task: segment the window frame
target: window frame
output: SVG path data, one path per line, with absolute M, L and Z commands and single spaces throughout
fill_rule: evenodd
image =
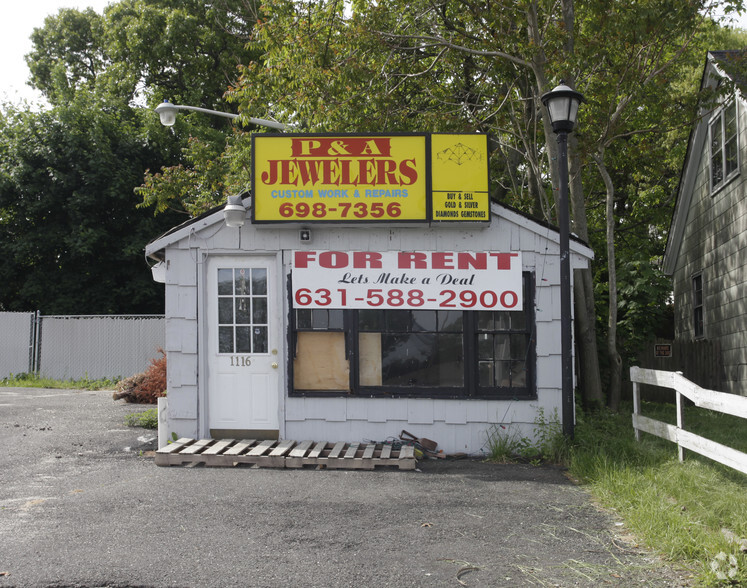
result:
M 723 105 L 708 122 L 708 171 L 710 192 L 713 196 L 740 174 L 741 167 L 739 141 L 739 100 L 733 99 Z M 734 132 L 727 137 L 727 126 L 726 113 L 733 108 L 734 117 Z M 727 171 L 729 146 L 733 142 L 735 164 L 733 170 Z M 718 155 L 722 177 L 718 182 L 714 182 L 714 158 Z M 719 131 L 718 150 L 714 153 L 714 129 Z
M 296 390 L 294 383 L 294 368 L 297 346 L 297 333 L 313 329 L 297 328 L 295 310 L 292 303 L 291 276 L 288 281 L 289 305 L 288 336 L 290 355 L 288 362 L 288 396 L 293 397 L 340 397 L 375 398 L 379 397 L 394 398 L 440 398 L 470 400 L 496 399 L 501 400 L 537 400 L 537 384 L 536 329 L 534 302 L 535 286 L 533 272 L 522 272 L 525 327 L 521 332 L 527 335 L 525 387 L 479 386 L 478 313 L 487 311 L 462 311 L 462 346 L 464 375 L 463 386 L 428 387 L 424 386 L 369 386 L 360 384 L 360 365 L 359 358 L 360 346 L 359 311 L 355 309 L 343 309 L 346 355 L 349 361 L 350 391 L 334 390 Z M 516 334 L 520 331 L 508 329 L 507 334 Z

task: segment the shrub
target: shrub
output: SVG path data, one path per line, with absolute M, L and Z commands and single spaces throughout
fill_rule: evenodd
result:
M 145 404 L 155 404 L 158 397 L 166 396 L 167 381 L 166 358 L 165 352 L 159 348 L 158 350 L 161 356 L 150 360 L 150 365 L 145 372 L 134 375 L 119 382 L 113 395 L 114 400 L 123 399 L 127 402 Z

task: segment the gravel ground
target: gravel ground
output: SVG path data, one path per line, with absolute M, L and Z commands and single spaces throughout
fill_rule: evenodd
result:
M 668 566 L 638 546 L 612 514 L 595 507 L 586 491 L 570 482 L 561 468 L 487 464 L 472 460 L 420 462 L 419 471 L 384 469 L 370 471 L 179 467 L 156 467 L 152 460 L 153 432 L 123 426 L 125 414 L 147 408 L 112 400 L 110 392 L 0 388 L 0 588 L 33 586 L 326 587 L 349 586 L 664 586 L 689 586 L 687 573 Z

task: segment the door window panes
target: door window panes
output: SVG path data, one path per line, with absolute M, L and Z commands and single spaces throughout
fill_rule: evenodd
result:
M 219 268 L 217 272 L 218 312 L 218 349 L 220 353 L 254 353 L 263 354 L 268 352 L 268 281 L 266 268 Z

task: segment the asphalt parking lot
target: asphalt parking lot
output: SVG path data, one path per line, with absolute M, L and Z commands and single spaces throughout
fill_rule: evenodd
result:
M 124 426 L 125 414 L 147 408 L 111 400 L 111 392 L 0 388 L 0 588 L 15 586 L 335 587 L 340 586 L 687 586 L 687 574 L 671 568 L 637 545 L 614 515 L 595 506 L 584 489 L 570 482 L 561 468 L 490 464 L 469 460 L 420 462 L 418 472 L 381 469 L 371 471 L 180 467 L 156 467 L 151 454 L 153 432 Z

